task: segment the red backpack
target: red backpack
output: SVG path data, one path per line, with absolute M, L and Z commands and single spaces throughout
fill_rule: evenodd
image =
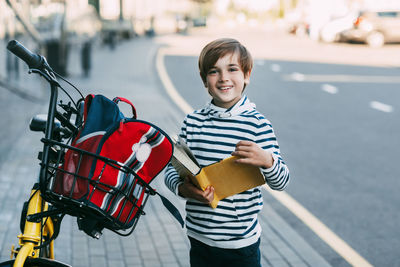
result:
M 101 95 L 89 95 L 85 98 L 84 117 L 84 125 L 66 152 L 64 163 L 59 167 L 50 188 L 54 198 L 59 198 L 83 209 L 91 214 L 97 214 L 96 223 L 112 230 L 126 229 L 132 227 L 143 212 L 143 207 L 149 194 L 156 194 L 155 190 L 148 185 L 164 168 L 169 162 L 172 156 L 173 148 L 172 142 L 168 135 L 156 126 L 150 123 L 136 119 L 136 110 L 130 101 L 119 97 L 111 100 Z M 120 101 L 126 102 L 132 107 L 133 117 L 128 119 L 120 111 L 117 104 Z M 164 204 L 167 200 L 161 196 Z

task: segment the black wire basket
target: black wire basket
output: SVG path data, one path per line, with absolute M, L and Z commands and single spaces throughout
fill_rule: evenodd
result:
M 44 199 L 67 214 L 81 218 L 89 218 L 102 227 L 107 228 L 113 231 L 126 230 L 130 228 L 130 234 L 135 227 L 140 216 L 144 214 L 143 209 L 150 195 L 156 195 L 155 190 L 150 187 L 136 172 L 121 163 L 69 145 L 48 139 L 42 139 L 42 141 L 49 150 L 49 156 L 45 163 L 42 159 L 41 165 L 42 169 L 40 183 L 41 188 Z M 110 173 L 118 173 L 119 181 L 118 185 L 110 185 L 108 176 L 106 175 Z M 67 164 L 66 157 L 73 157 L 73 161 Z

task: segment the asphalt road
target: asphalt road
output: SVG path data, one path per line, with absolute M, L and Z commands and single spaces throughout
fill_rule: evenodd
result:
M 292 180 L 287 192 L 374 266 L 400 266 L 398 255 L 400 248 L 400 231 L 398 225 L 400 221 L 400 195 L 398 195 L 400 166 L 397 152 L 400 147 L 399 131 L 400 93 L 400 69 L 396 68 L 298 62 L 256 59 L 249 87 L 246 90 L 247 95 L 257 104 L 257 108 L 272 122 L 285 160 L 290 167 Z M 208 99 L 197 72 L 197 58 L 190 56 L 167 56 L 165 62 L 170 78 L 179 92 L 193 108 L 201 108 Z M 300 222 L 283 207 L 276 203 L 275 207 L 286 220 L 336 266 L 345 266 L 344 262 L 339 260 Z

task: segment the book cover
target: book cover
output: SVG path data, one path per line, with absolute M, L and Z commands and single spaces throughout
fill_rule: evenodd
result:
M 264 184 L 265 180 L 259 168 L 251 165 L 236 163 L 235 161 L 238 157 L 232 156 L 220 161 L 202 168 L 201 169 L 194 156 L 183 140 L 180 139 L 176 142 L 174 142 L 174 153 L 171 162 L 181 177 L 189 176 L 194 184 L 200 189 L 204 190 L 210 185 L 214 187 L 214 199 L 210 205 L 212 208 L 216 208 L 219 201 L 225 198 L 242 192 Z

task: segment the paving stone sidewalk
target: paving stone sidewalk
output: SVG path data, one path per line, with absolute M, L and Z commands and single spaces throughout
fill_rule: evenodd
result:
M 189 244 L 184 231 L 163 206 L 159 198 L 155 196 L 150 198 L 145 208 L 146 215 L 141 218 L 134 233 L 127 237 L 122 237 L 106 230 L 99 240 L 92 239 L 78 229 L 75 218 L 66 216 L 63 222 L 60 236 L 56 241 L 56 259 L 76 267 L 85 267 L 90 266 L 103 267 L 147 266 L 151 267 L 164 266 L 189 266 Z M 72 51 L 70 57 L 71 64 L 70 69 L 71 76 L 70 80 L 87 92 L 102 93 L 110 97 L 123 96 L 132 100 L 138 111 L 138 117 L 152 122 L 170 133 L 177 133 L 183 116 L 166 95 L 154 67 L 154 60 L 159 44 L 150 39 L 142 37 L 118 45 L 116 50 L 111 50 L 106 47 L 96 46 L 93 57 L 93 67 L 90 79 L 80 78 L 78 50 Z M 11 245 L 18 242 L 16 237 L 19 232 L 19 212 L 33 183 L 36 179 L 37 165 L 36 154 L 42 145 L 37 141 L 42 137 L 37 133 L 29 133 L 26 128 L 7 155 L 7 160 L 0 166 L 0 261 L 9 259 Z M 263 266 L 316 266 L 320 267 L 331 266 L 266 203 L 260 215 L 260 220 L 263 230 L 261 248 Z M 177 199 L 164 187 L 162 174 L 151 185 L 171 200 L 184 213 L 184 203 Z

